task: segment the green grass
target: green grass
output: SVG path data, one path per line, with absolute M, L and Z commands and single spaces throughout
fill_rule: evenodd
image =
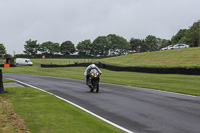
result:
M 8 121 L 9 118 L 6 112 L 6 110 L 2 105 L 2 103 L 0 99 L 0 133 L 16 133 L 15 129 L 12 123 Z M 1 94 L 0 97 L 1 98 Z
M 193 95 L 200 96 L 200 76 L 192 75 L 188 75 L 168 74 L 153 74 L 147 73 L 127 72 L 112 72 L 107 70 L 103 70 L 103 74 L 104 73 L 101 79 L 102 82 L 112 83 L 115 84 L 119 84 L 128 86 L 132 86 L 145 88 L 149 88 L 158 90 L 162 90 L 167 91 L 180 93 Z
M 115 65 L 120 66 L 134 66 L 153 67 L 200 67 L 200 47 L 195 47 L 197 48 L 190 48 L 171 50 L 161 51 L 151 52 L 139 53 L 121 56 L 109 58 L 100 59 L 97 61 L 101 61 L 103 63 Z
M 3 83 L 9 83 L 14 81 L 7 79 L 3 78 Z
M 84 74 L 83 76 L 84 70 L 86 68 L 82 67 L 73 67 L 57 68 L 44 68 L 37 66 L 39 65 L 35 65 L 33 66 L 21 66 L 6 68 L 2 68 L 2 72 L 5 73 L 10 73 L 25 74 L 42 75 L 58 77 L 70 78 L 79 79 L 83 79 L 81 80 L 85 79 Z
M 38 132 L 47 133 L 67 133 L 65 132 L 72 133 L 79 133 L 85 132 L 90 133 L 97 132 L 106 132 L 104 133 L 113 132 L 124 132 L 120 130 L 85 112 L 59 99 L 54 96 L 38 90 L 32 88 L 26 87 L 14 87 L 12 88 L 5 88 L 5 94 L 1 95 L 0 96 L 1 97 L 9 97 L 8 102 L 13 104 L 11 105 L 14 109 L 16 114 L 18 114 L 26 123 L 27 128 L 32 132 L 34 133 Z M 13 128 L 11 127 L 7 127 L 11 130 L 13 130 Z M 1 131 L 1 126 L 0 128 L 0 133 Z

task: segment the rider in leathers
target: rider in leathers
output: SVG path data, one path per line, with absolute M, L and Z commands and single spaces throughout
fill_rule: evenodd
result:
M 84 74 L 86 77 L 86 83 L 89 87 L 88 79 L 89 81 L 90 72 L 92 69 L 96 69 L 100 75 L 102 74 L 101 70 L 94 64 L 92 64 L 88 66 L 85 71 Z

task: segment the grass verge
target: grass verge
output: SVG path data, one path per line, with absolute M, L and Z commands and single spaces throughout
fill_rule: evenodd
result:
M 104 74 L 101 79 L 101 81 L 109 83 L 118 84 L 129 86 L 133 86 L 137 87 L 148 88 L 152 89 L 161 90 L 167 91 L 180 93 L 198 96 L 200 96 L 200 76 L 194 75 L 188 75 L 168 74 L 153 74 L 147 73 L 127 72 L 112 72 L 108 70 L 103 70 Z
M 3 83 L 9 83 L 14 81 L 7 79 L 3 78 Z
M 5 104 L 5 100 L 0 94 L 0 133 L 15 133 L 16 131 L 14 126 L 11 121 L 10 122 L 9 116 L 6 105 Z
M 6 102 L 11 103 L 10 106 L 14 109 L 15 113 L 21 117 L 26 123 L 26 125 L 30 132 L 35 132 L 54 133 L 52 132 L 64 133 L 68 132 L 71 133 L 86 132 L 90 133 L 97 132 L 124 132 L 120 130 L 85 112 L 59 99 L 54 96 L 38 90 L 32 88 L 26 87 L 14 87 L 10 88 L 5 88 L 6 93 L 0 96 L 0 98 L 7 98 Z M 8 125 L 3 124 L 3 127 L 1 123 L 0 132 L 15 132 L 14 128 L 11 123 L 8 122 Z M 5 117 L 4 113 L 1 105 L 0 116 Z M 6 126 L 7 130 L 3 129 Z

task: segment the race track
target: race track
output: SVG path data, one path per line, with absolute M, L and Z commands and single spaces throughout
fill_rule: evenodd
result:
M 21 81 L 49 92 L 68 100 L 76 104 L 85 108 L 98 115 L 123 127 L 136 133 L 200 133 L 200 97 L 198 97 L 173 93 L 148 89 L 109 84 L 104 83 L 100 83 L 100 93 L 93 93 L 89 92 L 89 88 L 86 86 L 85 81 L 79 80 L 52 77 L 44 76 L 33 75 L 17 74 L 3 74 L 3 78 L 9 78 Z

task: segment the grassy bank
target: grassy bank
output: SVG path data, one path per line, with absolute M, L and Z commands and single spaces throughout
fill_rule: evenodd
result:
M 73 132 L 79 133 L 86 132 L 90 133 L 97 132 L 124 132 L 120 130 L 85 112 L 51 95 L 41 91 L 32 88 L 26 87 L 14 87 L 10 88 L 5 88 L 5 94 L 0 94 L 0 98 L 5 98 L 6 102 L 10 103 L 10 108 L 15 110 L 11 113 L 13 114 L 15 113 L 22 118 L 25 122 L 25 124 L 29 131 L 34 133 L 38 132 L 51 133 L 57 132 L 62 133 L 75 133 Z M 1 115 L 0 124 L 0 132 L 4 133 L 11 132 L 16 132 L 17 127 L 13 125 L 12 121 L 9 120 L 11 119 L 10 112 L 7 116 L 6 109 L 1 106 L 2 102 L 0 99 L 0 117 Z M 22 123 L 21 120 L 16 123 Z M 19 130 L 23 132 L 23 129 L 17 129 Z M 3 117 L 5 121 L 1 121 Z M 5 99 L 4 102 L 5 104 Z
M 195 47 L 197 48 L 190 48 L 180 49 L 161 51 L 151 52 L 139 53 L 121 56 L 109 58 L 105 58 L 97 61 L 101 61 L 103 63 L 115 65 L 120 66 L 134 66 L 153 67 L 200 67 L 200 47 Z

